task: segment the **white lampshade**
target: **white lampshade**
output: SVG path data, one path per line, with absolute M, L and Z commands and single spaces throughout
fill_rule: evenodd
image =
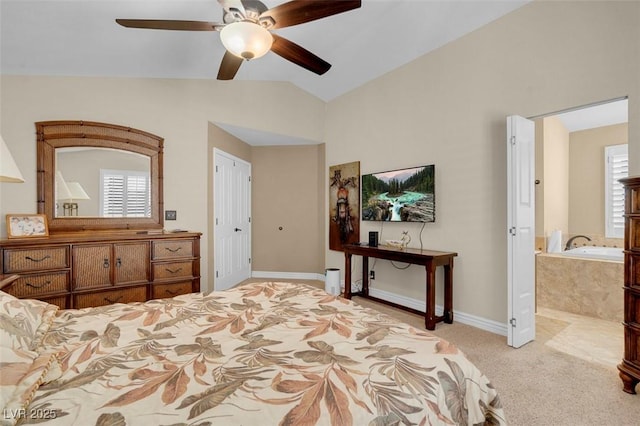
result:
M 72 198 L 72 195 L 70 190 L 60 171 L 56 171 L 55 180 L 56 187 L 56 191 L 55 200 L 68 200 Z
M 0 136 L 0 182 L 5 182 L 20 183 L 25 182 L 8 148 L 6 144 L 1 135 Z
M 73 200 L 89 200 L 90 198 L 83 188 L 79 182 L 67 182 L 67 185 L 70 191 L 71 195 L 70 199 Z
M 247 60 L 261 57 L 269 51 L 273 42 L 273 38 L 270 32 L 261 26 L 252 22 L 243 21 L 231 23 L 225 26 L 220 33 L 221 40 L 224 46 L 230 53 Z

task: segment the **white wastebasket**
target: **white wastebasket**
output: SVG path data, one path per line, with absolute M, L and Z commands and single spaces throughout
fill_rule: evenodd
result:
M 340 269 L 336 268 L 327 268 L 325 272 L 325 291 L 330 294 L 335 295 L 339 295 L 341 291 L 340 282 Z

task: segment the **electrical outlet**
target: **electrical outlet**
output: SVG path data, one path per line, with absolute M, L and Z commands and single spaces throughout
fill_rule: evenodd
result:
M 370 279 L 373 280 L 375 279 L 375 272 L 376 271 L 372 270 L 370 272 Z
M 174 210 L 166 210 L 165 213 L 165 220 L 177 220 L 177 212 Z

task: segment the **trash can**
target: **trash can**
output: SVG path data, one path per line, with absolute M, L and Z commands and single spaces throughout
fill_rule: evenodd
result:
M 330 294 L 334 295 L 338 295 L 341 293 L 340 278 L 340 269 L 336 268 L 327 268 L 325 272 L 325 291 Z

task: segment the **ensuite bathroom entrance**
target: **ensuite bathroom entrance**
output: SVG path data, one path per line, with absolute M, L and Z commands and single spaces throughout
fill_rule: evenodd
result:
M 624 195 L 622 187 L 617 181 L 628 174 L 628 102 L 625 98 L 535 118 L 536 134 L 536 183 L 535 187 L 536 207 L 535 267 L 536 297 L 536 339 L 560 351 L 614 368 L 623 357 L 623 271 L 624 221 L 622 215 L 624 208 Z

